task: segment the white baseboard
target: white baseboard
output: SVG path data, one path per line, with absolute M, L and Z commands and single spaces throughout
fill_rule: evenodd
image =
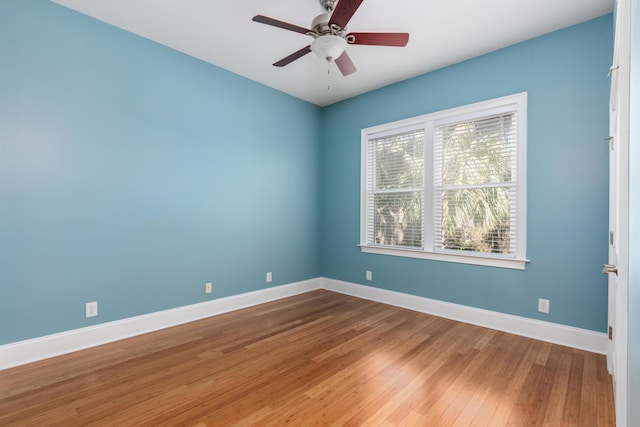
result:
M 608 338 L 606 334 L 578 328 L 522 317 L 456 304 L 431 299 L 337 280 L 322 278 L 321 288 L 358 297 L 458 321 L 557 344 L 601 354 L 607 354 Z
M 603 333 L 475 308 L 392 291 L 326 278 L 317 278 L 304 281 L 218 299 L 196 304 L 55 334 L 0 346 L 0 370 L 6 369 L 139 335 L 279 299 L 319 289 L 328 290 L 459 321 L 601 354 L 607 354 L 607 336 Z
M 196 304 L 134 317 L 93 326 L 50 335 L 0 346 L 0 370 L 6 369 L 96 346 L 182 324 L 212 316 L 319 289 L 321 284 L 321 278 L 314 279 L 218 299 Z

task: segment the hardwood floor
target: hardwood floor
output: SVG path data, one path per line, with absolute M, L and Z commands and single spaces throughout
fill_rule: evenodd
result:
M 0 371 L 0 425 L 5 426 L 222 426 L 312 426 L 530 426 L 615 426 L 612 387 L 603 356 L 325 291 L 316 291 L 9 370 Z

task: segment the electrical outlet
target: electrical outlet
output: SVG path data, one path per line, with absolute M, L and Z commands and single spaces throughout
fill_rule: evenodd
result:
M 548 314 L 549 313 L 550 305 L 550 301 L 547 299 L 539 299 L 538 302 L 538 311 L 544 313 Z
M 98 303 L 96 302 L 90 302 L 85 304 L 85 314 L 86 318 L 98 316 Z
M 272 272 L 267 272 L 266 275 L 266 282 L 268 283 L 272 282 Z
M 212 291 L 212 282 L 207 282 L 205 285 L 205 292 L 207 293 L 211 293 Z
M 366 279 L 367 281 L 371 281 L 372 279 L 372 272 L 370 271 L 366 271 Z

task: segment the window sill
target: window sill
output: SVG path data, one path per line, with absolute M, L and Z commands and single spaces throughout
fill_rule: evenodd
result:
M 408 249 L 360 245 L 361 252 L 366 253 L 414 258 L 467 264 L 512 269 L 525 270 L 525 266 L 530 260 L 524 259 L 504 258 L 475 255 L 464 255 L 456 253 L 439 253 Z

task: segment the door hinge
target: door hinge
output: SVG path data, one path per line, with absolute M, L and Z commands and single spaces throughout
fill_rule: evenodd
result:
M 603 264 L 602 274 L 606 274 L 613 273 L 617 275 L 618 271 L 617 270 L 617 266 L 614 264 Z
M 608 329 L 608 339 L 611 340 L 613 339 L 613 330 L 612 326 L 609 326 Z
M 609 233 L 609 243 L 612 247 L 614 244 L 614 233 L 615 232 L 611 231 Z
M 609 137 L 604 140 L 611 142 L 610 143 L 610 149 L 613 150 L 614 150 L 614 138 L 613 136 L 609 136 Z

